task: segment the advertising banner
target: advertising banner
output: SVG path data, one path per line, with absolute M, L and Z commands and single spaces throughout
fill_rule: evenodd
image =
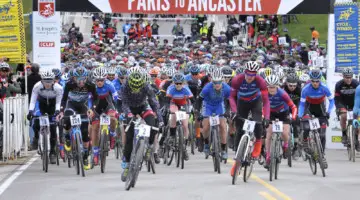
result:
M 60 17 L 60 12 L 55 12 L 55 0 L 39 0 L 38 3 L 39 11 L 33 13 L 33 62 L 40 64 L 41 68 L 61 68 L 60 39 L 61 24 Z
M 75 0 L 61 0 L 56 6 L 56 11 L 69 12 L 92 12 L 115 13 L 130 13 L 153 14 L 229 14 L 233 15 L 244 14 L 328 14 L 330 11 L 330 7 L 329 0 L 246 0 Z M 34 11 L 38 10 L 37 5 L 39 0 L 33 0 Z
M 335 72 L 341 72 L 343 68 L 351 67 L 357 75 L 358 71 L 359 61 L 358 39 L 359 41 L 358 18 L 358 7 L 356 3 L 350 3 L 343 3 L 335 4 L 334 12 L 335 18 L 335 56 L 336 60 L 335 64 L 336 68 L 335 67 Z
M 0 0 L 0 56 L 1 58 L 5 57 L 8 58 L 10 63 L 21 63 L 26 64 L 26 50 L 24 24 L 23 17 L 22 0 Z

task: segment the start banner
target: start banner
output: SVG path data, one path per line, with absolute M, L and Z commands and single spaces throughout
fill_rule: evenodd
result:
M 26 53 L 25 38 L 25 34 L 23 17 L 22 0 L 0 0 L 0 56 L 1 58 L 5 57 L 8 58 L 10 63 L 26 63 Z

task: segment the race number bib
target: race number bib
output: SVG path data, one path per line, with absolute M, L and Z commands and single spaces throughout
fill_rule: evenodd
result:
M 210 126 L 216 126 L 220 124 L 220 121 L 219 116 L 213 116 L 215 117 L 210 116 L 209 118 Z
M 100 125 L 110 125 L 110 116 L 106 115 L 101 115 L 100 118 Z
M 39 117 L 40 126 L 49 126 L 50 125 L 49 118 L 48 116 L 41 116 L 43 117 Z
M 138 136 L 146 137 L 150 137 L 151 126 L 145 125 L 146 124 L 142 124 L 138 127 L 139 133 L 138 131 Z
M 253 16 L 247 16 L 247 23 L 253 23 L 254 21 L 254 20 Z
M 72 126 L 77 126 L 81 125 L 81 117 L 78 113 L 77 115 L 74 115 L 70 116 L 71 127 Z
M 243 130 L 249 132 L 254 132 L 256 122 L 255 121 L 245 120 L 243 127 Z
M 348 111 L 347 114 L 347 120 L 353 120 L 353 111 Z
M 177 121 L 184 120 L 186 119 L 186 112 L 182 111 L 179 111 L 175 112 L 175 113 Z
M 320 128 L 320 124 L 318 118 L 314 118 L 316 119 L 309 120 L 310 128 L 310 130 L 316 130 Z
M 278 121 L 278 122 L 273 121 L 272 127 L 272 131 L 275 132 L 283 132 L 283 122 L 282 121 Z

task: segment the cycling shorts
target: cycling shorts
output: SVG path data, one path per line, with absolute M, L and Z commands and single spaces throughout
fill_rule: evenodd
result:
M 222 116 L 224 115 L 226 111 L 224 103 L 222 103 L 216 106 L 206 105 L 208 104 L 204 103 L 202 109 L 202 113 L 203 117 L 208 117 L 213 115 L 213 114 L 217 115 Z
M 290 124 L 290 120 L 289 111 L 284 111 L 286 112 L 271 112 L 270 115 L 270 123 L 271 125 L 273 120 L 274 122 L 277 118 L 278 120 L 283 122 L 283 124 Z

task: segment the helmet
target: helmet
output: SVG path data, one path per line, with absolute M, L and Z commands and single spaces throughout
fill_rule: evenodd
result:
M 185 77 L 184 74 L 178 73 L 176 74 L 172 77 L 172 79 L 174 82 L 175 83 L 181 83 L 185 81 Z
M 40 72 L 41 78 L 44 80 L 53 80 L 55 78 L 55 74 L 51 71 L 53 70 L 47 69 L 45 70 Z
M 117 61 L 116 63 L 116 60 L 110 60 L 110 65 L 116 65 Z
M 141 88 L 143 88 L 146 83 L 146 78 L 143 73 L 141 69 L 138 67 L 133 67 L 131 70 L 131 71 L 128 78 L 128 84 L 130 88 L 133 92 L 139 92 Z
M 211 74 L 212 81 L 222 81 L 223 77 L 223 74 L 221 70 L 222 69 L 216 68 Z
M 210 64 L 206 71 L 207 76 L 208 75 L 212 75 L 212 74 L 216 68 L 215 66 L 211 65 Z
M 267 76 L 265 79 L 265 80 L 268 86 L 269 85 L 273 85 L 271 86 L 279 85 L 279 77 L 275 75 L 269 75 L 271 76 Z
M 280 71 L 275 74 L 277 75 L 279 79 L 283 79 L 285 76 L 284 72 L 282 71 Z
M 267 77 L 265 73 L 265 68 L 261 68 L 260 70 L 259 68 L 258 74 L 264 79 Z
M 118 62 L 122 60 L 122 57 L 118 55 L 118 56 L 115 57 L 115 60 Z
M 243 73 L 245 69 L 244 67 L 238 67 L 235 71 L 237 75 Z
M 1 62 L 0 64 L 0 68 L 3 68 L 10 69 L 10 68 L 9 64 L 5 62 Z
M 352 77 L 353 76 L 353 72 L 352 68 L 344 68 L 342 72 L 344 78 L 345 77 Z
M 118 76 L 127 76 L 128 75 L 128 71 L 127 68 L 123 67 L 120 67 L 117 72 Z
M 98 79 L 105 79 L 107 75 L 107 71 L 106 68 L 102 67 L 98 67 L 100 68 L 96 68 L 93 72 L 93 77 L 95 80 Z
M 108 70 L 107 71 L 108 75 L 115 75 L 116 73 L 116 68 L 114 67 L 110 67 L 106 69 Z
M 79 67 L 73 70 L 73 76 L 76 77 L 85 77 L 89 74 L 88 73 L 86 69 L 82 67 Z
M 310 80 L 310 76 L 307 74 L 302 74 L 299 78 L 299 80 L 303 82 L 308 82 L 306 81 Z
M 250 61 L 246 63 L 245 66 L 246 70 L 253 72 L 255 72 L 259 70 L 260 68 L 259 64 L 256 62 L 254 61 Z
M 233 73 L 233 71 L 229 66 L 225 66 L 221 68 L 222 74 L 223 72 L 223 77 L 232 77 Z
M 320 79 L 322 76 L 322 72 L 318 69 L 314 69 L 309 72 L 310 79 L 314 80 L 315 79 Z
M 60 78 L 62 74 L 60 69 L 56 68 L 55 68 L 53 69 L 52 70 L 52 71 L 54 74 L 56 78 Z
M 286 82 L 291 83 L 297 83 L 298 82 L 298 78 L 296 74 L 295 73 L 291 73 L 290 75 L 289 73 L 286 79 Z
M 151 83 L 152 79 L 150 75 L 150 73 L 149 75 L 148 73 L 144 75 L 145 79 L 146 84 L 147 83 Z
M 165 67 L 162 67 L 160 70 L 160 74 L 164 74 L 167 75 L 167 70 L 169 70 Z
M 159 74 L 159 70 L 156 68 L 152 68 L 151 70 L 150 68 L 149 74 L 152 75 L 158 75 Z
M 166 74 L 169 78 L 173 77 L 176 73 L 177 72 L 175 68 L 172 67 L 168 69 L 166 73 Z
M 267 67 L 266 69 L 265 67 L 264 73 L 266 77 L 272 75 L 273 71 L 272 68 Z
M 192 73 L 199 73 L 200 71 L 200 69 L 199 65 L 194 65 L 190 67 L 189 71 Z

